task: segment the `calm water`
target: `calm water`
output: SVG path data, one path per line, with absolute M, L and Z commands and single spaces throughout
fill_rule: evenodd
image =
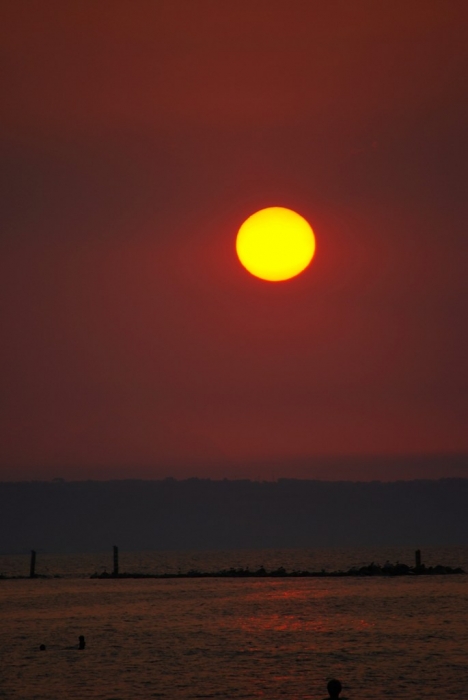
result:
M 418 699 L 468 698 L 468 576 L 353 579 L 90 580 L 82 576 L 105 566 L 112 568 L 109 554 L 77 557 L 38 557 L 38 566 L 53 566 L 53 573 L 67 573 L 67 579 L 0 581 L 1 697 L 10 700 L 58 700 L 62 698 L 120 700 L 155 698 L 245 698 L 286 699 L 324 698 L 326 680 L 333 675 L 343 680 L 346 698 L 374 699 L 378 697 Z M 288 552 L 144 554 L 121 556 L 122 570 L 154 570 L 155 566 L 213 569 L 231 566 L 342 568 L 372 561 L 383 563 L 387 558 L 412 563 L 412 552 L 382 551 Z M 467 549 L 422 552 L 425 562 L 467 566 Z M 0 572 L 9 573 L 8 567 L 27 566 L 27 557 L 0 558 Z M 81 653 L 76 648 L 79 633 L 85 635 L 88 647 Z M 46 652 L 38 651 L 39 643 L 47 644 Z

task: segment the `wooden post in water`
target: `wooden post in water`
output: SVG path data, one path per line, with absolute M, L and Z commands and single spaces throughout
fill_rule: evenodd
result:
M 31 550 L 30 567 L 30 578 L 34 578 L 36 574 L 35 573 L 36 556 L 36 552 L 35 550 Z
M 421 549 L 420 551 L 419 549 L 415 551 L 415 567 L 417 568 L 421 567 Z
M 118 576 L 119 572 L 119 567 L 118 550 L 118 546 L 113 545 L 113 576 Z

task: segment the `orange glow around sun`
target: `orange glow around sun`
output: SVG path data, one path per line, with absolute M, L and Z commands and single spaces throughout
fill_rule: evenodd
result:
M 269 207 L 256 212 L 243 223 L 238 232 L 236 242 L 236 251 L 242 265 L 253 275 L 264 280 L 275 282 L 289 279 L 299 274 L 310 264 L 315 252 L 315 238 L 311 227 L 304 218 L 292 210 L 281 207 Z

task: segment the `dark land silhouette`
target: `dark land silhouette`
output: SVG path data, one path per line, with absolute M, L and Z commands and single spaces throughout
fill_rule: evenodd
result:
M 114 541 L 125 551 L 159 549 L 169 550 L 304 547 L 391 546 L 465 545 L 468 540 L 468 479 L 425 480 L 387 483 L 375 482 L 333 482 L 281 479 L 276 482 L 268 482 L 191 479 L 180 481 L 167 479 L 159 481 L 128 480 L 101 482 L 0 482 L 0 553 L 29 553 L 32 548 L 53 553 L 107 551 Z
M 355 567 L 345 570 L 337 570 L 333 571 L 287 570 L 283 567 L 267 571 L 263 566 L 258 569 L 242 568 L 233 568 L 210 571 L 203 571 L 196 569 L 192 569 L 186 572 L 153 574 L 133 572 L 113 573 L 104 572 L 92 574 L 90 578 L 108 579 L 112 578 L 127 579 L 140 579 L 144 578 L 165 579 L 200 578 L 333 578 L 348 577 L 391 576 L 426 575 L 430 576 L 437 575 L 457 575 L 467 573 L 460 567 L 451 567 L 443 565 L 414 567 L 399 563 L 383 566 L 373 563 L 360 567 Z M 50 578 L 50 576 L 42 576 L 42 578 Z M 20 576 L 11 578 L 25 578 Z
M 89 577 L 95 579 L 144 579 L 219 578 L 273 578 L 338 577 L 415 576 L 451 575 L 466 574 L 462 567 L 453 567 L 441 564 L 427 566 L 422 562 L 420 549 L 415 551 L 415 562 L 413 566 L 400 562 L 392 563 L 387 560 L 384 565 L 377 564 L 373 561 L 363 566 L 353 566 L 349 569 L 325 570 L 292 568 L 288 569 L 281 565 L 275 569 L 267 569 L 262 565 L 257 568 L 244 567 L 204 570 L 192 568 L 183 571 L 179 568 L 177 573 L 168 571 L 164 572 L 119 571 L 119 548 L 114 544 L 113 549 L 113 571 L 108 573 L 106 569 L 100 573 L 96 572 Z M 32 566 L 29 577 L 20 574 L 11 576 L 0 573 L 0 580 L 10 579 L 61 578 L 60 574 L 36 574 Z M 80 649 L 84 648 L 84 637 L 80 635 Z M 36 560 L 36 552 L 31 550 L 31 560 Z

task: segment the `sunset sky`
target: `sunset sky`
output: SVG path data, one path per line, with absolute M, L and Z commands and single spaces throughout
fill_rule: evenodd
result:
M 0 37 L 2 70 L 0 248 L 1 321 L 0 478 L 232 477 L 316 476 L 313 460 L 343 456 L 386 457 L 385 477 L 392 480 L 392 455 L 468 455 L 468 189 L 468 3 L 464 0 L 64 0 L 17 0 L 3 4 Z M 258 280 L 243 269 L 235 254 L 235 237 L 242 222 L 256 210 L 270 206 L 290 207 L 306 218 L 315 230 L 317 249 L 311 267 L 292 281 L 274 283 Z M 376 478 L 371 459 L 367 459 L 365 478 Z M 328 478 L 341 478 L 331 462 Z

